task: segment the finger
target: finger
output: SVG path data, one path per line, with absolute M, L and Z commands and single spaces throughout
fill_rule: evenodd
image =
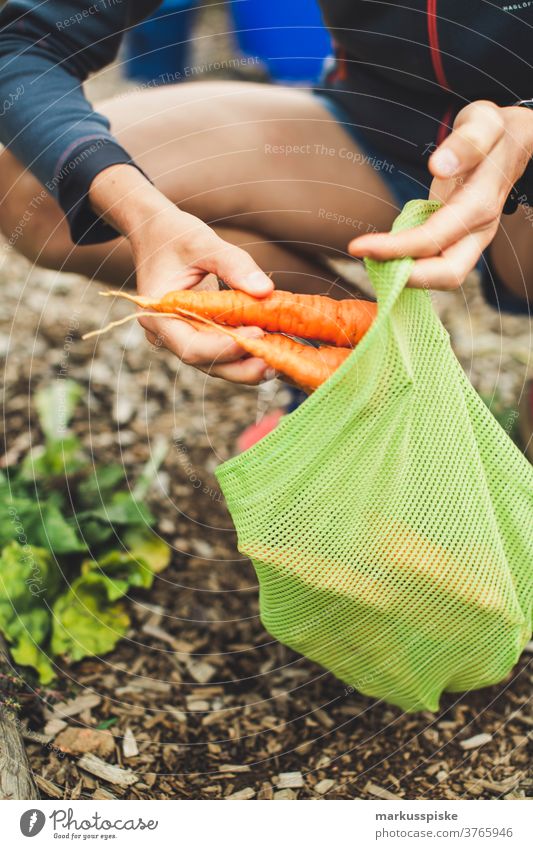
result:
M 489 199 L 484 181 L 472 181 L 466 190 L 456 193 L 445 206 L 438 210 L 420 226 L 395 233 L 385 233 L 371 234 L 356 238 L 349 244 L 348 249 L 353 256 L 368 257 L 381 261 L 406 257 L 429 257 L 438 255 L 461 239 L 470 232 L 488 227 L 493 221 L 498 209 L 498 203 Z
M 148 342 L 153 345 L 156 345 L 157 341 L 157 335 L 147 330 L 145 330 L 145 336 Z
M 264 297 L 271 293 L 274 287 L 272 280 L 259 267 L 249 254 L 243 249 L 230 245 L 220 239 L 220 248 L 208 258 L 206 267 L 224 281 L 231 288 L 238 289 L 256 297 Z
M 488 101 L 476 101 L 463 109 L 457 117 L 452 133 L 437 149 L 429 159 L 429 169 L 434 176 L 441 178 L 448 178 L 468 173 L 485 158 L 500 140 L 504 132 L 504 122 L 499 109 L 496 105 Z
M 443 256 L 418 260 L 414 265 L 407 285 L 413 288 L 425 288 L 446 291 L 456 289 L 461 286 L 468 274 L 476 265 L 484 249 L 490 242 L 492 238 L 480 233 L 476 233 L 465 237 L 447 250 Z
M 173 319 L 155 318 L 142 316 L 139 321 L 145 329 L 155 335 L 154 345 L 158 343 L 169 350 L 189 365 L 202 366 L 208 366 L 214 362 L 232 362 L 242 358 L 247 352 L 229 337 L 215 331 L 198 331 L 181 321 Z M 236 329 L 236 334 L 252 338 L 259 338 L 264 334 L 259 328 L 249 327 Z
M 262 359 L 252 357 L 247 359 L 242 359 L 237 362 L 212 366 L 210 369 L 201 369 L 210 375 L 239 384 L 256 385 L 263 382 L 274 379 L 276 375 L 275 370 L 269 367 Z

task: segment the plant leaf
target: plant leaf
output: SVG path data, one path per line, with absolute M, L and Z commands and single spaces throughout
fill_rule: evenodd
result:
M 95 726 L 96 729 L 101 730 L 106 730 L 114 725 L 119 721 L 119 717 L 114 716 L 102 721 Z
M 107 539 L 112 535 L 114 526 L 122 526 L 143 527 L 151 525 L 155 520 L 149 510 L 141 503 L 134 499 L 130 492 L 117 492 L 105 503 L 101 507 L 90 509 L 78 514 L 78 521 L 84 529 L 89 521 L 95 521 L 103 525 L 106 530 L 102 530 L 103 538 Z
M 31 611 L 36 607 L 42 607 L 42 599 L 45 595 L 50 599 L 54 597 L 59 587 L 59 575 L 56 567 L 47 551 L 30 545 L 21 546 L 18 542 L 14 541 L 2 549 L 0 557 L 0 601 L 2 608 L 6 605 L 13 609 L 15 616 Z
M 74 434 L 68 434 L 62 441 L 48 441 L 44 447 L 34 449 L 31 453 L 27 455 L 22 462 L 19 476 L 23 481 L 45 480 L 52 478 L 68 477 L 83 468 L 87 462 L 78 439 Z
M 87 550 L 85 544 L 80 540 L 71 524 L 64 518 L 54 494 L 45 500 L 40 501 L 27 497 L 7 500 L 0 504 L 0 545 L 5 545 L 12 540 L 16 539 L 23 544 L 27 543 L 51 550 L 54 554 L 59 555 L 83 552 Z
M 50 658 L 28 634 L 23 634 L 18 640 L 16 644 L 10 648 L 12 656 L 14 661 L 21 666 L 32 667 L 36 670 L 41 684 L 46 685 L 52 682 L 56 678 L 56 673 Z
M 133 528 L 128 530 L 123 537 L 123 541 L 132 556 L 137 559 L 144 561 L 153 573 L 157 574 L 167 568 L 170 562 L 172 553 L 171 547 L 152 530 L 145 527 L 143 528 Z
M 110 604 L 108 597 L 108 585 L 103 576 L 93 573 L 79 577 L 73 583 L 68 592 L 58 598 L 54 604 L 51 647 L 54 654 L 67 656 L 71 661 L 77 661 L 87 656 L 99 656 L 112 650 L 120 638 L 126 634 L 130 621 L 122 605 L 118 603 Z
M 130 587 L 149 588 L 153 582 L 153 574 L 145 562 L 137 559 L 126 552 L 116 551 L 111 551 L 97 561 L 93 560 L 84 561 L 82 565 L 82 574 L 88 576 L 90 572 L 99 575 L 106 583 L 109 599 L 114 600 L 125 594 Z
M 74 381 L 66 379 L 62 380 L 58 379 L 38 391 L 35 396 L 35 403 L 41 428 L 48 442 L 64 442 L 69 425 L 78 403 L 83 395 L 83 388 Z
M 89 507 L 98 502 L 107 500 L 108 496 L 112 495 L 119 485 L 125 483 L 125 476 L 123 467 L 117 464 L 111 464 L 106 466 L 96 468 L 92 471 L 91 475 L 78 486 L 78 495 L 81 503 Z
M 133 497 L 138 501 L 143 501 L 156 480 L 158 471 L 168 452 L 169 444 L 168 438 L 161 435 L 158 435 L 152 444 L 150 457 L 142 470 L 133 490 Z
M 33 667 L 38 673 L 40 679 L 43 684 L 49 683 L 55 676 L 50 660 L 40 646 L 46 644 L 50 632 L 51 616 L 44 597 L 53 597 L 58 588 L 58 577 L 56 568 L 48 552 L 29 545 L 21 546 L 18 542 L 13 542 L 2 550 L 0 558 L 0 630 L 10 645 L 10 649 L 14 660 L 21 665 Z
M 52 503 L 48 502 L 43 512 L 42 527 L 42 540 L 51 550 L 55 555 L 60 555 L 85 552 L 88 548 L 78 537 L 76 532 L 68 521 L 63 516 L 59 509 Z

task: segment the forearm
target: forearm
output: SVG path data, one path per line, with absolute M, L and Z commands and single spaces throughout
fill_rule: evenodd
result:
M 0 13 L 0 103 L 2 107 L 0 126 L 0 140 L 40 181 L 62 206 L 70 226 L 73 240 L 82 243 L 103 241 L 117 235 L 108 225 L 102 226 L 95 216 L 88 213 L 85 203 L 88 188 L 95 174 L 113 164 L 130 161 L 128 154 L 113 137 L 106 118 L 93 110 L 84 95 L 81 83 L 89 71 L 111 60 L 120 41 L 119 31 L 123 20 L 125 3 L 107 5 L 86 24 L 72 26 L 66 34 L 58 30 L 58 23 L 83 7 L 80 3 L 56 3 L 34 4 L 10 1 Z
M 176 210 L 175 205 L 156 189 L 138 169 L 128 164 L 118 164 L 101 171 L 93 180 L 89 189 L 89 201 L 94 212 L 125 237 L 131 240 L 138 238 L 144 227 L 152 223 L 158 215 Z

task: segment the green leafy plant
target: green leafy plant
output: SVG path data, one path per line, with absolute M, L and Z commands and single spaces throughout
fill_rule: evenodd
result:
M 77 661 L 85 657 L 109 652 L 130 628 L 126 597 L 131 589 L 150 589 L 155 574 L 166 568 L 170 560 L 170 547 L 153 532 L 154 518 L 143 502 L 156 462 L 161 462 L 165 453 L 160 447 L 130 492 L 122 467 L 113 464 L 95 468 L 91 466 L 80 442 L 68 426 L 82 395 L 82 388 L 72 381 L 62 379 L 36 393 L 35 405 L 44 439 L 43 446 L 31 451 L 8 476 L 0 473 L 0 630 L 9 645 L 14 661 L 21 666 L 34 668 L 42 684 L 48 684 L 56 677 L 55 660 Z

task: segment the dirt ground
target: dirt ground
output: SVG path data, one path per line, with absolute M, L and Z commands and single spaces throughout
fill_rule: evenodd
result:
M 14 462 L 40 439 L 29 403 L 38 386 L 55 377 L 67 351 L 68 375 L 86 388 L 86 402 L 77 413 L 75 428 L 98 463 L 121 462 L 133 480 L 158 440 L 168 440 L 168 450 L 149 497 L 158 519 L 158 530 L 174 547 L 172 566 L 157 578 L 152 591 L 131 596 L 133 628 L 112 654 L 67 667 L 54 691 L 27 692 L 22 716 L 31 767 L 44 798 L 181 798 L 346 799 L 407 799 L 522 798 L 533 795 L 530 742 L 533 738 L 532 683 L 532 644 L 507 682 L 478 692 L 444 697 L 440 712 L 412 715 L 352 693 L 330 674 L 275 642 L 259 622 L 257 583 L 251 564 L 239 555 L 232 526 L 213 473 L 218 464 L 233 454 L 237 434 L 259 414 L 283 401 L 283 388 L 275 394 L 231 387 L 186 368 L 164 352 L 149 348 L 139 327 L 130 324 L 99 340 L 81 341 L 80 334 L 101 325 L 107 316 L 119 317 L 129 310 L 98 299 L 97 286 L 77 277 L 38 269 L 8 249 L 0 251 L 0 352 L 5 360 L 4 462 Z M 526 319 L 503 317 L 484 305 L 474 275 L 461 291 L 436 299 L 457 353 L 477 389 L 486 397 L 495 397 L 512 417 L 531 366 L 531 324 Z M 109 725 L 105 761 L 133 770 L 136 781 L 126 787 L 98 777 L 80 766 L 78 758 L 52 750 L 57 734 L 52 704 L 93 694 L 66 722 L 74 729 Z M 226 28 L 220 11 L 207 10 L 200 31 L 214 34 Z M 116 69 L 92 83 L 94 93 L 107 95 L 119 86 Z M 218 34 L 213 43 L 220 55 L 232 49 L 230 40 Z

